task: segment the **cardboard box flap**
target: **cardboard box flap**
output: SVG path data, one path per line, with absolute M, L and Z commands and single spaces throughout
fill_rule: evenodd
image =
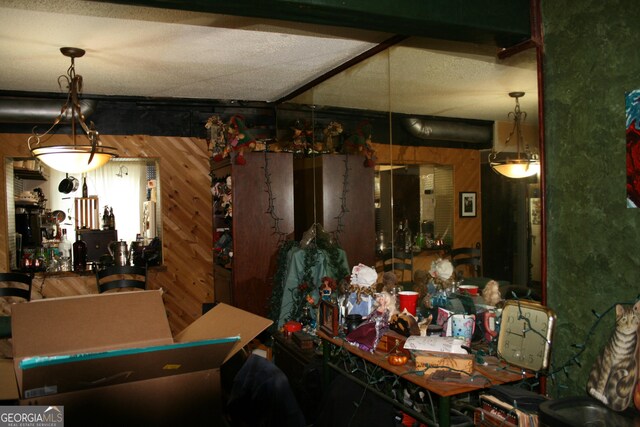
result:
M 254 338 L 271 325 L 273 321 L 229 305 L 223 303 L 219 303 L 214 307 L 175 336 L 175 342 L 186 342 L 222 338 L 232 336 L 239 336 L 240 339 L 226 358 L 225 361 L 245 346 Z
M 47 357 L 33 357 L 24 359 L 19 363 L 22 374 L 21 394 L 23 398 L 30 398 L 93 388 L 212 369 L 219 367 L 234 345 L 239 341 L 239 337 L 229 337 L 227 338 L 141 348 L 120 349 L 103 352 L 51 356 Z
M 121 348 L 171 344 L 173 340 L 162 298 L 162 291 L 148 291 L 125 292 L 39 300 L 14 305 L 12 309 L 12 329 L 14 357 L 18 359 L 33 356 L 42 356 L 100 351 Z
M 18 390 L 14 370 L 13 360 L 9 359 L 0 359 L 0 401 L 10 401 L 17 400 L 19 397 Z

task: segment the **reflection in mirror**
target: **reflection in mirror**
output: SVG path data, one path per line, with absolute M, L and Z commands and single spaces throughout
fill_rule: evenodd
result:
M 453 240 L 453 217 L 454 211 L 453 168 L 449 165 L 420 164 L 399 166 L 380 165 L 376 168 L 375 181 L 377 251 L 382 252 L 393 247 L 398 250 L 407 252 L 411 251 L 416 252 L 444 245 L 450 246 Z
M 108 254 L 108 243 L 115 240 L 124 240 L 129 246 L 146 247 L 156 237 L 161 238 L 158 162 L 154 159 L 134 159 L 118 158 L 95 170 L 76 176 L 51 169 L 33 159 L 11 159 L 6 162 L 7 171 L 14 171 L 7 175 L 7 195 L 12 199 L 7 204 L 16 221 L 9 221 L 9 233 L 15 237 L 10 239 L 11 265 L 13 269 L 23 269 L 26 262 L 30 266 L 41 254 L 50 264 L 64 234 L 69 242 L 75 242 L 78 236 L 92 244 L 92 248 L 101 247 L 100 251 L 89 250 L 88 262 L 98 262 L 101 256 Z M 38 270 L 66 271 L 68 266 L 56 265 L 39 265 Z
M 540 281 L 541 230 L 526 219 L 537 217 L 531 207 L 540 205 L 541 192 L 518 192 L 517 198 L 509 195 L 523 185 L 500 176 L 500 185 L 487 185 L 492 181 L 485 173 L 488 155 L 492 146 L 501 151 L 515 151 L 515 147 L 505 146 L 505 130 L 512 127 L 507 114 L 514 109 L 508 92 L 523 91 L 528 95 L 522 99 L 522 109 L 528 113 L 527 123 L 531 131 L 524 139 L 532 148 L 538 146 L 537 116 L 538 106 L 538 69 L 535 49 L 524 50 L 506 58 L 498 58 L 496 46 L 412 37 L 334 76 L 292 101 L 298 103 L 388 113 L 388 133 L 378 132 L 373 137 L 380 165 L 389 167 L 389 171 L 379 170 L 376 176 L 375 189 L 376 233 L 383 233 L 385 246 L 392 244 L 400 221 L 406 217 L 412 233 L 422 232 L 422 222 L 429 209 L 428 202 L 441 202 L 436 198 L 419 200 L 420 188 L 412 203 L 417 208 L 410 213 L 406 210 L 411 204 L 402 200 L 396 180 L 409 180 L 410 170 L 417 178 L 420 167 L 432 164 L 449 165 L 452 175 L 451 193 L 453 208 L 442 221 L 438 219 L 438 210 L 434 208 L 433 235 L 449 241 L 452 246 L 482 246 L 483 262 L 495 264 L 483 266 L 483 272 L 490 272 L 493 278 L 524 286 Z M 403 115 L 469 121 L 477 120 L 494 123 L 491 141 L 484 145 L 458 141 L 433 134 L 429 138 L 417 140 L 400 134 L 397 125 L 398 117 Z M 477 214 L 472 217 L 459 215 L 459 193 L 476 192 Z M 538 185 L 540 177 L 532 177 L 533 185 Z M 424 228 L 430 233 L 428 221 Z M 495 197 L 500 190 L 505 194 Z

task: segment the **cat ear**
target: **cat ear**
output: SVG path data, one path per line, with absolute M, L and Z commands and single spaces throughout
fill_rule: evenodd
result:
M 624 312 L 624 308 L 621 304 L 617 304 L 615 308 L 616 310 L 616 318 L 618 319 L 622 316 Z
M 634 304 L 633 309 L 633 311 L 638 315 L 640 315 L 640 300 L 639 300 Z

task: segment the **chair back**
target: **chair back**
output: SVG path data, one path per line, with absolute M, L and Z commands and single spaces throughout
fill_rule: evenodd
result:
M 31 297 L 32 283 L 33 276 L 31 274 L 15 272 L 7 272 L 3 273 L 0 273 L 0 297 L 17 297 L 22 298 L 27 301 L 30 301 Z
M 478 243 L 475 248 L 469 247 L 465 247 L 455 248 L 451 250 L 451 261 L 454 268 L 457 272 L 461 272 L 465 271 L 470 272 L 470 277 L 479 277 L 482 275 L 481 250 Z M 459 269 L 458 266 L 470 266 L 469 268 Z
M 398 284 L 402 284 L 404 282 L 411 282 L 413 279 L 413 253 L 410 252 L 394 251 L 389 250 L 384 252 L 382 256 L 382 271 L 385 272 L 393 271 L 398 276 Z
M 99 293 L 101 293 L 115 289 L 130 288 L 135 288 L 145 290 L 147 286 L 147 266 L 110 266 L 96 272 L 96 280 Z

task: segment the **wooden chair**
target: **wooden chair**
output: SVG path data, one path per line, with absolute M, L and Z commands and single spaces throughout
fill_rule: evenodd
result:
M 96 272 L 96 280 L 99 293 L 101 293 L 115 289 L 121 289 L 128 288 L 145 290 L 147 286 L 147 266 L 110 266 Z
M 389 250 L 382 253 L 382 271 L 385 272 L 393 271 L 398 277 L 398 284 L 404 288 L 406 283 L 411 283 L 413 279 L 413 253 L 409 252 L 393 251 Z
M 455 248 L 451 250 L 451 261 L 455 271 L 464 275 L 464 271 L 471 272 L 471 277 L 481 277 L 481 250 L 478 243 L 475 248 L 467 247 Z M 459 269 L 460 265 L 464 268 Z M 470 265 L 470 268 L 465 267 Z
M 8 272 L 4 273 L 0 273 L 0 298 L 13 297 L 20 298 L 26 302 L 30 301 L 31 297 L 32 283 L 33 275 L 24 273 L 12 272 Z M 0 338 L 11 338 L 11 316 L 0 316 Z

